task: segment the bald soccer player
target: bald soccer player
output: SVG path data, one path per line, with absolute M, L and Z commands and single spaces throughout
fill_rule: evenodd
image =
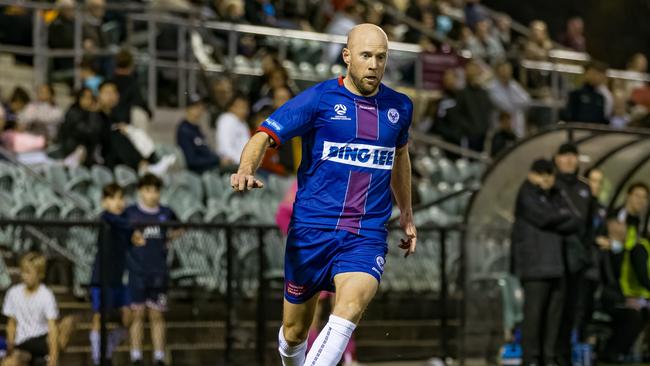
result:
M 298 188 L 285 252 L 285 282 L 283 324 L 279 333 L 279 351 L 284 366 L 330 366 L 338 363 L 354 330 L 367 306 L 377 291 L 384 267 L 387 250 L 387 231 L 385 225 L 392 212 L 391 190 L 401 211 L 400 223 L 407 236 L 400 245 L 407 256 L 416 250 L 416 234 L 411 203 L 411 166 L 407 148 L 408 132 L 412 116 L 412 103 L 408 97 L 381 84 L 387 60 L 387 37 L 380 27 L 363 23 L 350 31 L 346 48 L 341 52 L 347 67 L 347 76 L 320 83 L 290 100 L 264 121 L 243 150 L 239 171 L 231 176 L 231 185 L 235 191 L 245 191 L 264 186 L 254 175 L 268 146 L 276 147 L 296 136 L 302 136 L 303 154 L 298 176 Z M 336 291 L 336 301 L 328 322 L 305 357 L 306 341 L 320 291 Z

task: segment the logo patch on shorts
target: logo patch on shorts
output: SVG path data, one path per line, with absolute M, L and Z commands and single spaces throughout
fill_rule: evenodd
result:
M 381 276 L 383 274 L 384 270 L 385 260 L 383 256 L 379 255 L 376 258 L 376 264 L 377 266 L 372 268 L 372 270 L 376 272 L 377 274 Z
M 292 296 L 299 297 L 305 294 L 306 290 L 307 290 L 306 286 L 300 285 L 298 285 L 292 282 L 287 282 L 286 287 L 286 293 Z

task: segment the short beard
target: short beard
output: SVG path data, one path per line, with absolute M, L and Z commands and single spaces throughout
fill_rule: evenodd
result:
M 369 90 L 365 88 L 360 79 L 357 78 L 351 74 L 350 75 L 350 79 L 362 96 L 367 96 L 374 93 L 378 87 L 378 86 Z

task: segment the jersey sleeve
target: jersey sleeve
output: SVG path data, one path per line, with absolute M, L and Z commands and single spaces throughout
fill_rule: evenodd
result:
M 314 115 L 320 101 L 320 94 L 317 87 L 313 87 L 300 94 L 290 100 L 278 109 L 258 127 L 257 131 L 265 132 L 272 138 L 276 146 L 278 146 L 294 137 L 304 135 L 312 129 L 314 122 Z
M 408 143 L 409 133 L 409 129 L 412 122 L 413 110 L 413 104 L 410 99 L 406 96 L 406 106 L 405 108 L 407 112 L 407 118 L 400 131 L 396 143 L 396 148 L 400 148 L 404 146 Z

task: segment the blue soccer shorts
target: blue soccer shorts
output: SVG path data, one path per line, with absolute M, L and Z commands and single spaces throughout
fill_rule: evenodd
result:
M 129 292 L 126 287 L 122 285 L 123 286 L 111 287 L 107 287 L 106 292 L 106 309 L 109 311 L 116 310 L 130 305 L 130 299 Z M 101 300 L 101 287 L 91 287 L 90 292 L 93 312 L 100 312 Z
M 339 273 L 360 272 L 367 273 L 375 277 L 379 283 L 383 273 L 387 250 L 386 241 L 375 238 L 361 236 L 342 230 L 338 230 L 304 227 L 292 227 L 288 235 L 285 256 L 285 300 L 295 304 L 303 304 L 321 291 L 335 292 L 334 277 Z

